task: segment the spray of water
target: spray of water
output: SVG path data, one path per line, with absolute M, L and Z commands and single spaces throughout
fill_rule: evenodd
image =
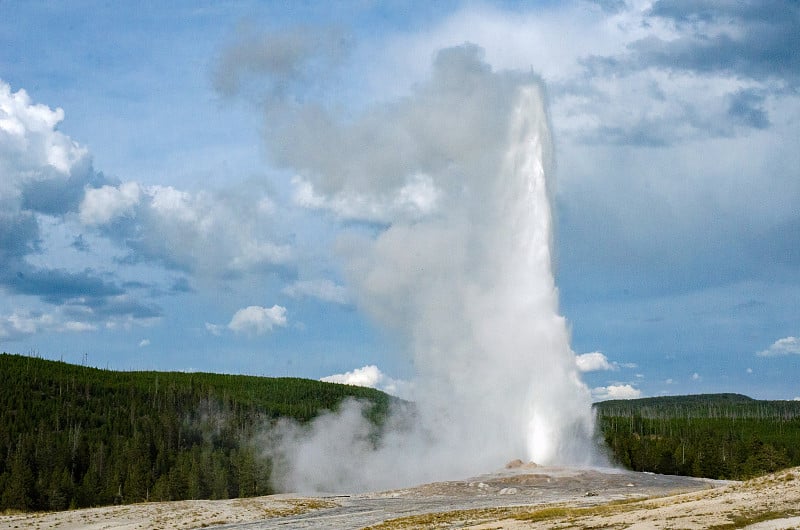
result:
M 425 182 L 428 200 L 411 200 L 411 204 L 436 204 L 418 215 L 396 218 L 376 236 L 343 243 L 351 285 L 362 308 L 405 338 L 415 367 L 413 418 L 397 412 L 376 449 L 359 405 L 351 403 L 338 413 L 321 417 L 309 427 L 285 426 L 277 432 L 281 449 L 275 457 L 277 474 L 287 489 L 338 491 L 388 487 L 430 480 L 463 477 L 496 469 L 514 458 L 526 458 L 540 464 L 591 464 L 593 423 L 588 388 L 580 381 L 565 319 L 558 313 L 558 292 L 554 282 L 550 169 L 551 141 L 541 85 L 531 76 L 494 74 L 462 48 L 440 59 L 433 81 L 416 98 L 428 102 L 433 94 L 452 104 L 448 112 L 461 113 L 469 128 L 470 112 L 476 115 L 473 125 L 484 128 L 483 137 L 454 128 L 450 130 L 457 148 L 439 138 L 425 148 L 447 152 L 445 164 L 420 163 L 413 183 Z M 474 85 L 466 97 L 453 83 L 468 75 Z M 492 112 L 482 112 L 480 98 L 492 97 Z M 398 112 L 407 116 L 418 102 L 407 102 Z M 316 182 L 318 189 L 332 184 Z

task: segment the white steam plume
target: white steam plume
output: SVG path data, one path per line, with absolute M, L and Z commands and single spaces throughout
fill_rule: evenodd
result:
M 549 182 L 551 142 L 541 86 L 533 76 L 493 71 L 479 59 L 479 49 L 466 46 L 442 51 L 435 61 L 433 79 L 412 97 L 383 110 L 384 128 L 368 136 L 363 132 L 375 124 L 366 119 L 330 136 L 345 144 L 356 134 L 360 138 L 379 137 L 382 145 L 391 144 L 393 134 L 408 156 L 382 179 L 379 173 L 358 197 L 361 202 L 373 189 L 377 202 L 404 188 L 400 170 L 409 175 L 427 174 L 439 197 L 435 212 L 417 217 L 399 216 L 376 237 L 344 242 L 350 284 L 360 307 L 407 338 L 416 371 L 413 416 L 396 414 L 376 449 L 359 404 L 349 403 L 337 414 L 326 415 L 305 428 L 284 429 L 275 471 L 285 489 L 335 491 L 380 488 L 436 479 L 455 478 L 496 469 L 514 458 L 526 458 L 541 464 L 589 464 L 593 460 L 591 395 L 580 379 L 565 320 L 558 313 L 558 296 L 552 268 L 552 218 Z M 321 169 L 327 161 L 319 159 L 302 177 L 339 200 L 365 180 L 364 174 L 350 175 L 340 159 L 329 161 L 334 175 L 328 179 Z M 347 168 L 376 167 L 364 154 L 354 153 Z M 463 127 L 438 130 L 439 117 L 451 126 L 459 121 L 454 116 L 463 118 Z M 392 157 L 371 154 L 384 165 Z M 339 153 L 345 149 L 328 145 L 328 152 Z

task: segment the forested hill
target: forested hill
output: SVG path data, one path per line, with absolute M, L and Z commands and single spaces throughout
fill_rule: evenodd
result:
M 742 479 L 774 471 L 786 467 L 800 465 L 800 401 L 768 401 L 756 400 L 740 394 L 707 394 L 606 401 L 595 404 L 599 429 L 614 460 L 632 470 L 728 479 Z
M 275 378 L 199 373 L 165 372 L 118 372 L 5 353 L 0 355 L 0 509 L 50 510 L 149 500 L 172 500 L 192 498 L 226 498 L 270 493 L 270 463 L 254 439 L 275 418 L 290 417 L 303 423 L 325 410 L 334 410 L 344 398 L 353 397 L 371 402 L 365 413 L 377 424 L 384 416 L 393 398 L 374 389 L 295 378 Z
M 774 401 L 756 400 L 745 395 L 730 393 L 720 394 L 706 394 L 675 396 L 666 396 L 625 400 L 611 400 L 600 402 L 593 405 L 604 415 L 623 415 L 636 414 L 648 418 L 671 417 L 684 417 L 711 418 L 733 416 L 753 418 L 794 417 L 800 415 L 800 401 Z

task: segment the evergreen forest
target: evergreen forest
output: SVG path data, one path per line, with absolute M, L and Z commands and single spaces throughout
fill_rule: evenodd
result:
M 262 434 L 274 419 L 289 417 L 303 424 L 325 410 L 334 410 L 346 398 L 368 401 L 365 413 L 378 427 L 393 398 L 374 389 L 295 378 L 277 378 L 201 373 L 163 372 L 117 372 L 24 356 L 0 354 L 0 510 L 54 510 L 155 500 L 218 499 L 273 494 L 270 484 L 271 464 L 265 450 Z
M 598 431 L 608 449 L 612 461 L 632 470 L 722 479 L 746 479 L 788 467 L 800 465 L 800 401 L 764 401 L 737 394 L 709 394 L 606 401 L 595 404 Z

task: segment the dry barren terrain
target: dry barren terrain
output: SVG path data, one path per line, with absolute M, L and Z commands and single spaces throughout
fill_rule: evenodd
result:
M 219 528 L 250 530 L 276 528 L 379 529 L 469 528 L 477 530 L 544 528 L 573 529 L 607 528 L 622 529 L 678 528 L 685 529 L 773 529 L 800 528 L 800 467 L 744 482 L 724 482 L 612 470 L 578 469 L 526 466 L 519 463 L 501 471 L 467 480 L 436 483 L 401 490 L 345 496 L 313 496 L 279 495 L 258 498 L 217 501 L 187 501 L 108 507 L 56 513 L 8 514 L 0 516 L 0 529 L 124 530 Z

